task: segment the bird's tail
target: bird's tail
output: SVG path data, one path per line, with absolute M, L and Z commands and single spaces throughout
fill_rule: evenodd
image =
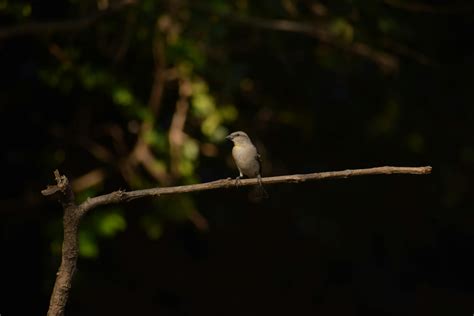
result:
M 258 185 L 259 189 L 261 192 L 263 198 L 269 198 L 269 196 L 263 185 L 261 178 L 260 174 L 259 176 L 258 174 Z
M 258 181 L 258 183 L 250 193 L 250 196 L 252 200 L 258 201 L 269 198 L 269 195 L 265 189 L 261 180 L 261 176 L 259 174 L 257 177 Z

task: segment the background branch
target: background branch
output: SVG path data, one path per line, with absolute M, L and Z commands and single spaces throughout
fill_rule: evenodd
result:
M 470 12 L 474 9 L 474 5 L 471 3 L 458 4 L 438 5 L 432 5 L 419 2 L 408 1 L 392 0 L 384 0 L 385 4 L 394 8 L 402 9 L 408 11 L 418 13 L 444 14 L 455 14 L 466 13 Z
M 342 41 L 323 25 L 319 24 L 280 19 L 268 19 L 257 17 L 244 16 L 233 14 L 224 14 L 215 12 L 201 6 L 196 6 L 195 8 L 219 17 L 225 20 L 255 28 L 277 31 L 302 34 L 314 38 L 327 45 L 349 53 L 372 61 L 384 71 L 389 72 L 393 72 L 397 70 L 399 66 L 399 61 L 397 57 L 391 54 L 373 48 L 364 43 L 356 41 L 349 43 Z
M 181 80 L 179 86 L 179 99 L 177 100 L 174 114 L 173 114 L 168 136 L 170 147 L 170 170 L 172 175 L 175 179 L 180 176 L 179 165 L 181 161 L 181 152 L 185 137 L 184 129 L 189 107 L 188 99 L 191 95 L 191 83 L 187 80 Z
M 23 24 L 0 28 L 0 39 L 4 39 L 14 37 L 28 35 L 35 35 L 47 33 L 68 32 L 77 31 L 91 26 L 101 18 L 113 12 L 115 12 L 137 3 L 137 0 L 125 0 L 115 4 L 113 4 L 102 10 L 80 18 L 68 20 L 51 22 L 32 22 Z

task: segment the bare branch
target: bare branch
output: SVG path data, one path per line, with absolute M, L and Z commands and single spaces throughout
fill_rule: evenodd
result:
M 166 184 L 170 182 L 170 178 L 169 174 L 158 165 L 157 164 L 157 159 L 153 153 L 148 145 L 142 137 L 137 142 L 132 156 L 135 161 L 140 163 L 145 169 L 148 173 L 152 177 L 162 184 Z
M 176 103 L 176 107 L 172 119 L 169 131 L 168 136 L 170 147 L 170 157 L 171 159 L 170 164 L 172 176 L 176 178 L 180 175 L 179 168 L 179 164 L 181 160 L 181 151 L 185 138 L 184 129 L 187 117 L 189 105 L 188 100 L 192 93 L 191 89 L 191 83 L 187 80 L 181 80 L 180 83 L 179 94 L 179 98 Z
M 408 1 L 392 0 L 384 0 L 384 3 L 390 6 L 395 8 L 417 13 L 443 14 L 456 14 L 469 13 L 474 10 L 474 5 L 471 3 L 460 4 L 438 5 L 431 5 L 419 2 Z
M 79 206 L 86 212 L 98 206 L 115 203 L 126 202 L 136 199 L 146 197 L 185 193 L 235 187 L 235 179 L 228 178 L 210 182 L 197 184 L 171 187 L 161 187 L 127 192 L 119 190 L 112 193 L 91 198 L 88 199 Z M 263 184 L 291 183 L 299 183 L 307 181 L 311 181 L 329 179 L 345 178 L 357 176 L 370 175 L 393 174 L 416 174 L 420 175 L 427 174 L 431 174 L 431 166 L 419 167 L 398 167 L 387 166 L 371 168 L 316 173 L 289 175 L 261 178 Z M 239 186 L 249 186 L 258 184 L 257 178 L 245 179 L 239 181 Z
M 79 31 L 92 25 L 103 17 L 113 12 L 115 12 L 137 3 L 137 0 L 126 0 L 110 6 L 108 8 L 80 18 L 72 20 L 68 20 L 53 22 L 33 22 L 7 27 L 0 28 L 0 39 L 3 39 L 27 35 L 35 35 L 47 33 L 70 32 Z
M 69 181 L 66 176 L 60 174 L 58 170 L 55 170 L 54 172 L 56 183 L 56 185 L 48 185 L 46 189 L 42 190 L 41 193 L 45 196 L 49 196 L 54 195 L 60 193 L 59 197 L 62 204 L 67 207 L 69 204 L 74 203 L 74 195 L 71 187 Z
M 107 175 L 104 169 L 100 168 L 98 168 L 90 171 L 76 179 L 71 184 L 74 191 L 78 192 L 86 189 L 101 183 L 103 182 Z
M 422 53 L 411 48 L 403 45 L 392 40 L 388 38 L 387 38 L 382 41 L 384 42 L 383 43 L 384 47 L 390 50 L 395 52 L 400 56 L 404 56 L 412 60 L 413 60 L 422 65 L 431 65 L 435 62 L 428 57 Z
M 126 166 L 122 169 L 127 172 L 122 172 L 127 181 L 130 183 L 132 179 L 128 174 L 133 173 L 138 163 L 142 165 L 148 173 L 162 184 L 169 182 L 169 174 L 157 166 L 155 158 L 146 139 L 146 135 L 152 131 L 154 127 L 153 121 L 145 120 L 141 124 L 137 140 L 132 150 L 125 161 Z M 166 64 L 163 40 L 160 36 L 158 27 L 155 28 L 156 33 L 155 38 L 152 44 L 153 48 L 153 54 L 155 63 L 154 72 L 154 78 L 148 102 L 148 107 L 154 118 L 158 117 L 162 102 L 165 84 L 167 80 L 166 75 Z
M 158 38 L 154 40 L 153 45 L 153 53 L 155 66 L 154 73 L 154 78 L 152 87 L 148 103 L 148 106 L 151 112 L 155 117 L 158 116 L 162 101 L 164 88 L 166 80 L 166 69 L 165 48 L 163 43 L 163 39 L 159 39 L 159 35 L 154 35 Z
M 46 196 L 59 194 L 64 210 L 64 239 L 62 249 L 62 260 L 57 275 L 47 316 L 62 316 L 64 312 L 76 267 L 79 250 L 78 239 L 78 231 L 81 218 L 88 211 L 99 206 L 115 203 L 124 202 L 139 198 L 201 191 L 233 187 L 235 186 L 235 180 L 229 178 L 206 183 L 171 187 L 156 188 L 126 192 L 118 190 L 112 193 L 91 198 L 79 205 L 75 204 L 72 189 L 66 176 L 62 175 L 56 169 L 55 173 L 56 185 L 50 186 L 41 192 Z M 299 183 L 308 181 L 354 177 L 354 176 L 390 174 L 414 174 L 419 175 L 430 174 L 432 169 L 430 166 L 420 167 L 391 167 L 387 166 L 372 168 L 304 174 L 289 175 L 263 178 L 261 180 L 264 184 L 289 183 Z M 192 216 L 199 216 L 193 220 L 200 229 L 207 229 L 207 222 L 199 213 L 194 212 Z M 248 186 L 257 184 L 258 179 L 246 179 L 240 181 L 239 185 Z

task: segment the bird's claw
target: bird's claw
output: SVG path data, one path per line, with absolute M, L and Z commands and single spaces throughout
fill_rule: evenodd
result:
M 241 177 L 240 176 L 238 177 L 236 177 L 235 182 L 235 186 L 238 187 L 241 185 L 241 179 L 240 181 Z

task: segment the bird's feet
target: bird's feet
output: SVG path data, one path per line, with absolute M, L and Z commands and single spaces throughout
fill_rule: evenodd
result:
M 238 187 L 241 185 L 241 180 L 239 180 L 243 177 L 239 176 L 237 178 L 236 176 L 235 182 L 235 186 Z
M 226 184 L 225 187 L 228 188 L 232 186 L 233 182 L 234 179 L 230 177 L 228 177 L 224 180 L 226 180 Z

